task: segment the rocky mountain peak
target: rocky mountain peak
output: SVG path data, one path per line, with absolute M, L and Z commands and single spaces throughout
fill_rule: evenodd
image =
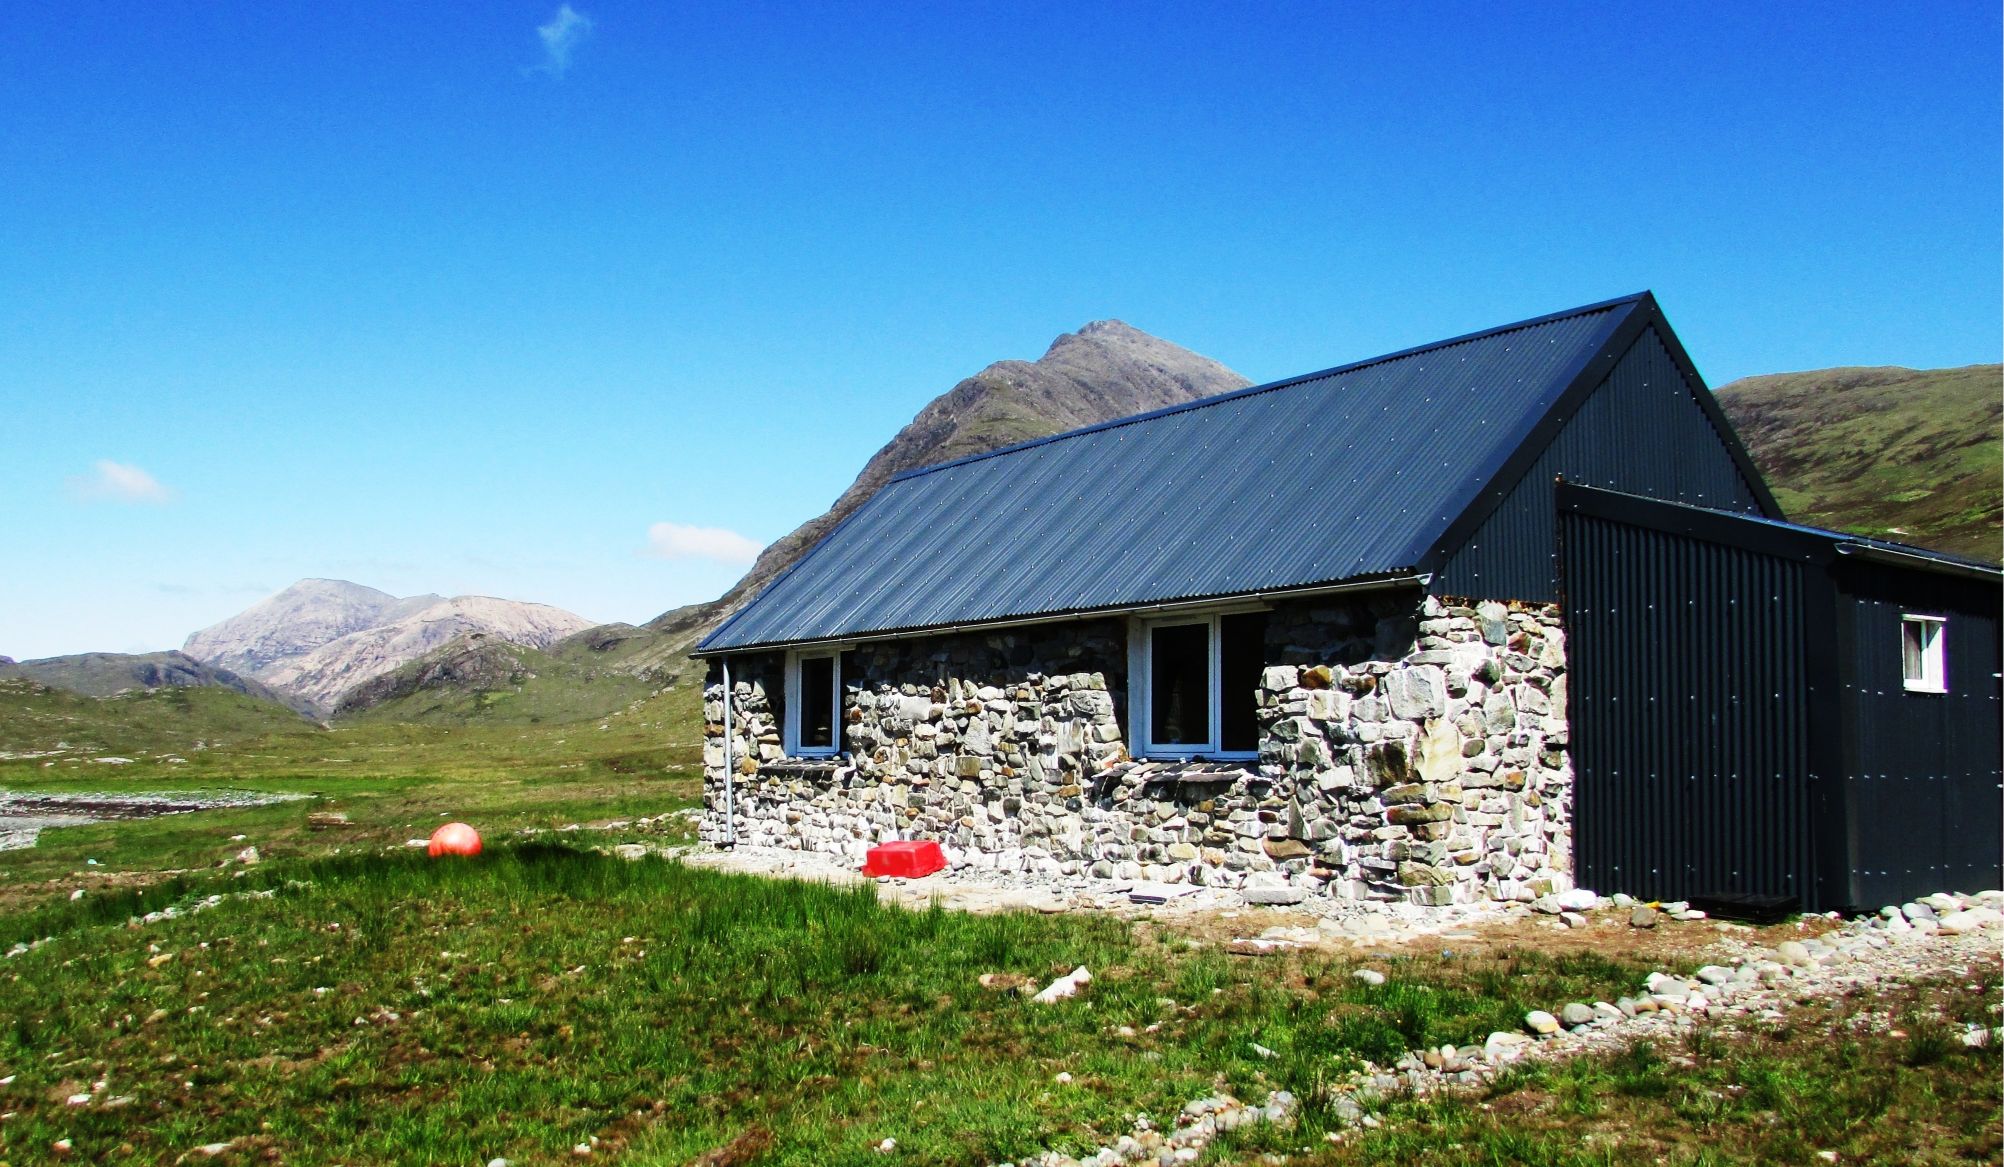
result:
M 315 710 L 331 709 L 345 690 L 423 655 L 462 634 L 485 633 L 510 643 L 542 647 L 593 625 L 591 621 L 552 606 L 481 596 L 444 597 L 431 593 L 402 598 L 348 581 L 306 578 L 231 618 L 191 635 L 183 649 L 189 656 L 254 678 Z
M 713 620 L 741 604 L 898 473 L 1093 424 L 1203 398 L 1247 386 L 1250 381 L 1223 365 L 1115 319 L 1102 319 L 1058 336 L 1037 361 L 1007 360 L 993 363 L 933 400 L 867 462 L 853 483 L 828 510 L 767 547 L 748 574 L 715 605 L 702 606 Z

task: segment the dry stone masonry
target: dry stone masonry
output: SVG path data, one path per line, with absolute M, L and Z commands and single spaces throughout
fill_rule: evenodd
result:
M 732 658 L 732 752 L 738 840 L 860 859 L 867 846 L 903 837 L 939 840 L 954 865 L 1034 875 L 1289 889 L 1350 899 L 1401 899 L 1425 905 L 1530 899 L 1568 889 L 1570 781 L 1565 714 L 1565 651 L 1555 606 L 1443 600 L 1406 593 L 1282 603 L 1270 611 L 1257 707 L 1262 739 L 1258 760 L 1136 759 L 1129 753 L 1127 624 L 1109 618 L 866 644 L 843 654 L 843 756 L 796 760 L 783 754 L 784 656 L 773 653 Z M 723 842 L 724 692 L 714 665 L 707 696 L 705 841 Z

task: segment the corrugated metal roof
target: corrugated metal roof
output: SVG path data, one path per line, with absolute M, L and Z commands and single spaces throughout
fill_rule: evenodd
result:
M 701 644 L 707 652 L 1310 586 L 1413 570 L 1541 421 L 1628 315 L 1646 300 L 1646 293 L 1067 433 L 900 475 Z

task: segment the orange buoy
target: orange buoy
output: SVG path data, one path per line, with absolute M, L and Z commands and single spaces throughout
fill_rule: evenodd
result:
M 471 825 L 460 822 L 450 822 L 439 827 L 430 837 L 428 849 L 429 856 L 436 857 L 449 855 L 470 857 L 480 854 L 483 845 L 479 834 Z

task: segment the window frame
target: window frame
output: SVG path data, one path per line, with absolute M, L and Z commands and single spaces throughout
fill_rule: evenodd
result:
M 785 715 L 782 729 L 783 747 L 786 756 L 794 758 L 829 758 L 841 755 L 843 734 L 842 705 L 842 648 L 789 650 L 786 658 L 785 677 Z M 810 660 L 831 659 L 832 741 L 829 746 L 806 746 L 801 743 L 801 729 L 805 695 L 802 690 L 802 663 Z
M 1129 716 L 1131 751 L 1135 757 L 1149 759 L 1183 759 L 1199 757 L 1224 761 L 1254 761 L 1260 756 L 1257 746 L 1251 750 L 1227 750 L 1222 748 L 1224 702 L 1222 625 L 1224 617 L 1271 610 L 1269 605 L 1256 604 L 1131 619 L 1130 625 Z M 1158 743 L 1152 740 L 1153 712 L 1153 662 L 1154 632 L 1157 628 L 1202 625 L 1207 628 L 1207 703 L 1209 738 L 1205 743 Z
M 1903 690 L 1912 693 L 1941 695 L 1949 693 L 1947 672 L 1946 635 L 1947 618 L 1928 614 L 1903 612 L 1900 619 L 1901 644 L 1900 653 Z M 1931 629 L 1931 634 L 1923 633 L 1918 652 L 1921 676 L 1911 677 L 1906 674 L 1909 629 Z

